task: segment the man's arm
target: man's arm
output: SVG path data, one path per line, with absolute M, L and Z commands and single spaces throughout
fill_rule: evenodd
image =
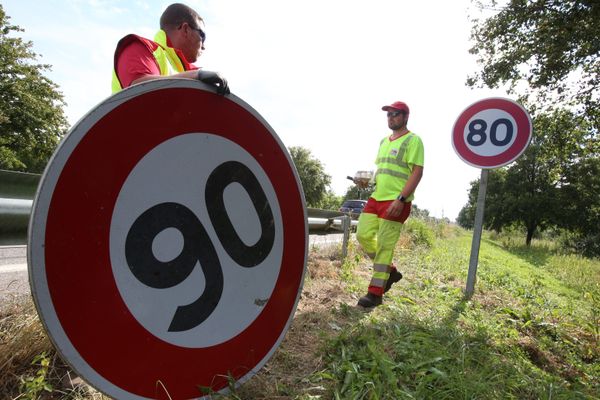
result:
M 216 87 L 219 94 L 224 95 L 230 93 L 226 79 L 221 76 L 218 72 L 202 70 L 191 70 L 167 76 L 155 75 L 144 75 L 132 82 L 132 84 L 158 79 L 172 78 L 179 79 L 191 79 L 198 80 L 206 84 Z
M 117 61 L 116 69 L 115 71 L 123 88 L 127 88 L 133 84 L 137 83 L 146 76 L 160 76 L 160 68 L 155 58 L 146 46 L 136 40 L 130 43 L 122 49 Z
M 211 86 L 215 86 L 219 94 L 229 94 L 229 89 L 226 80 L 216 72 L 195 69 L 166 76 L 161 75 L 159 67 L 153 55 L 142 43 L 137 42 L 133 42 L 121 51 L 118 61 L 116 71 L 123 88 L 139 83 L 152 80 L 170 78 L 199 80 Z
M 170 78 L 181 79 L 191 79 L 196 80 L 198 76 L 198 70 L 189 70 L 191 71 L 186 71 L 179 73 L 167 76 L 163 76 L 159 74 L 158 75 L 154 74 L 147 74 L 143 75 L 136 79 L 131 82 L 132 85 L 135 84 L 151 80 Z
M 407 182 L 399 196 L 402 196 L 406 198 L 413 194 L 417 187 L 422 177 L 423 173 L 423 166 L 415 165 L 407 181 Z M 396 217 L 400 215 L 404 207 L 404 203 L 397 199 L 390 204 L 387 213 L 392 217 Z
M 423 173 L 423 166 L 415 165 L 411 174 L 408 179 L 406 184 L 400 195 L 406 198 L 413 194 L 421 180 Z
M 135 41 L 123 49 L 117 64 L 117 74 L 124 88 L 139 83 L 151 80 L 167 78 L 179 78 L 196 79 L 198 74 L 197 70 L 192 70 L 168 76 L 161 76 L 159 67 L 153 55 L 142 43 Z

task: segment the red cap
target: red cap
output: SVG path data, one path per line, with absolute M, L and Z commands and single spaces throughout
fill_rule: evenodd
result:
M 390 109 L 402 111 L 406 112 L 406 114 L 410 114 L 409 108 L 406 103 L 400 101 L 396 101 L 390 105 L 383 106 L 381 110 L 387 111 L 391 110 Z

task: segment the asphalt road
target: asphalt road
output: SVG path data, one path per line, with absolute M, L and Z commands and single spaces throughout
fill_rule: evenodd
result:
M 26 246 L 0 246 L 0 304 L 5 305 L 16 299 L 29 295 L 30 290 L 28 278 L 26 254 Z
M 0 305 L 5 305 L 16 299 L 29 295 L 30 289 L 28 278 L 27 263 L 26 254 L 27 246 L 0 246 Z M 338 244 L 342 242 L 343 238 L 343 234 L 331 234 L 329 235 L 309 235 L 309 248 L 313 246 L 324 247 Z

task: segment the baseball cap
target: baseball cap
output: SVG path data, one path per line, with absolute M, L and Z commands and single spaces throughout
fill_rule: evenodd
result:
M 390 109 L 402 111 L 406 112 L 406 114 L 410 114 L 409 108 L 406 103 L 400 101 L 396 101 L 390 105 L 383 106 L 381 110 L 387 111 L 391 110 Z

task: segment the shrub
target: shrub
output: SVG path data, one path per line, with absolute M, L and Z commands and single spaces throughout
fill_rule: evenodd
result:
M 561 238 L 560 240 L 562 247 L 575 253 L 589 258 L 600 257 L 600 233 L 594 234 L 579 234 L 570 232 L 566 232 Z
M 434 244 L 435 235 L 431 227 L 427 223 L 420 219 L 416 218 L 409 218 L 405 224 L 405 233 L 410 236 L 415 246 L 421 246 L 430 247 Z

